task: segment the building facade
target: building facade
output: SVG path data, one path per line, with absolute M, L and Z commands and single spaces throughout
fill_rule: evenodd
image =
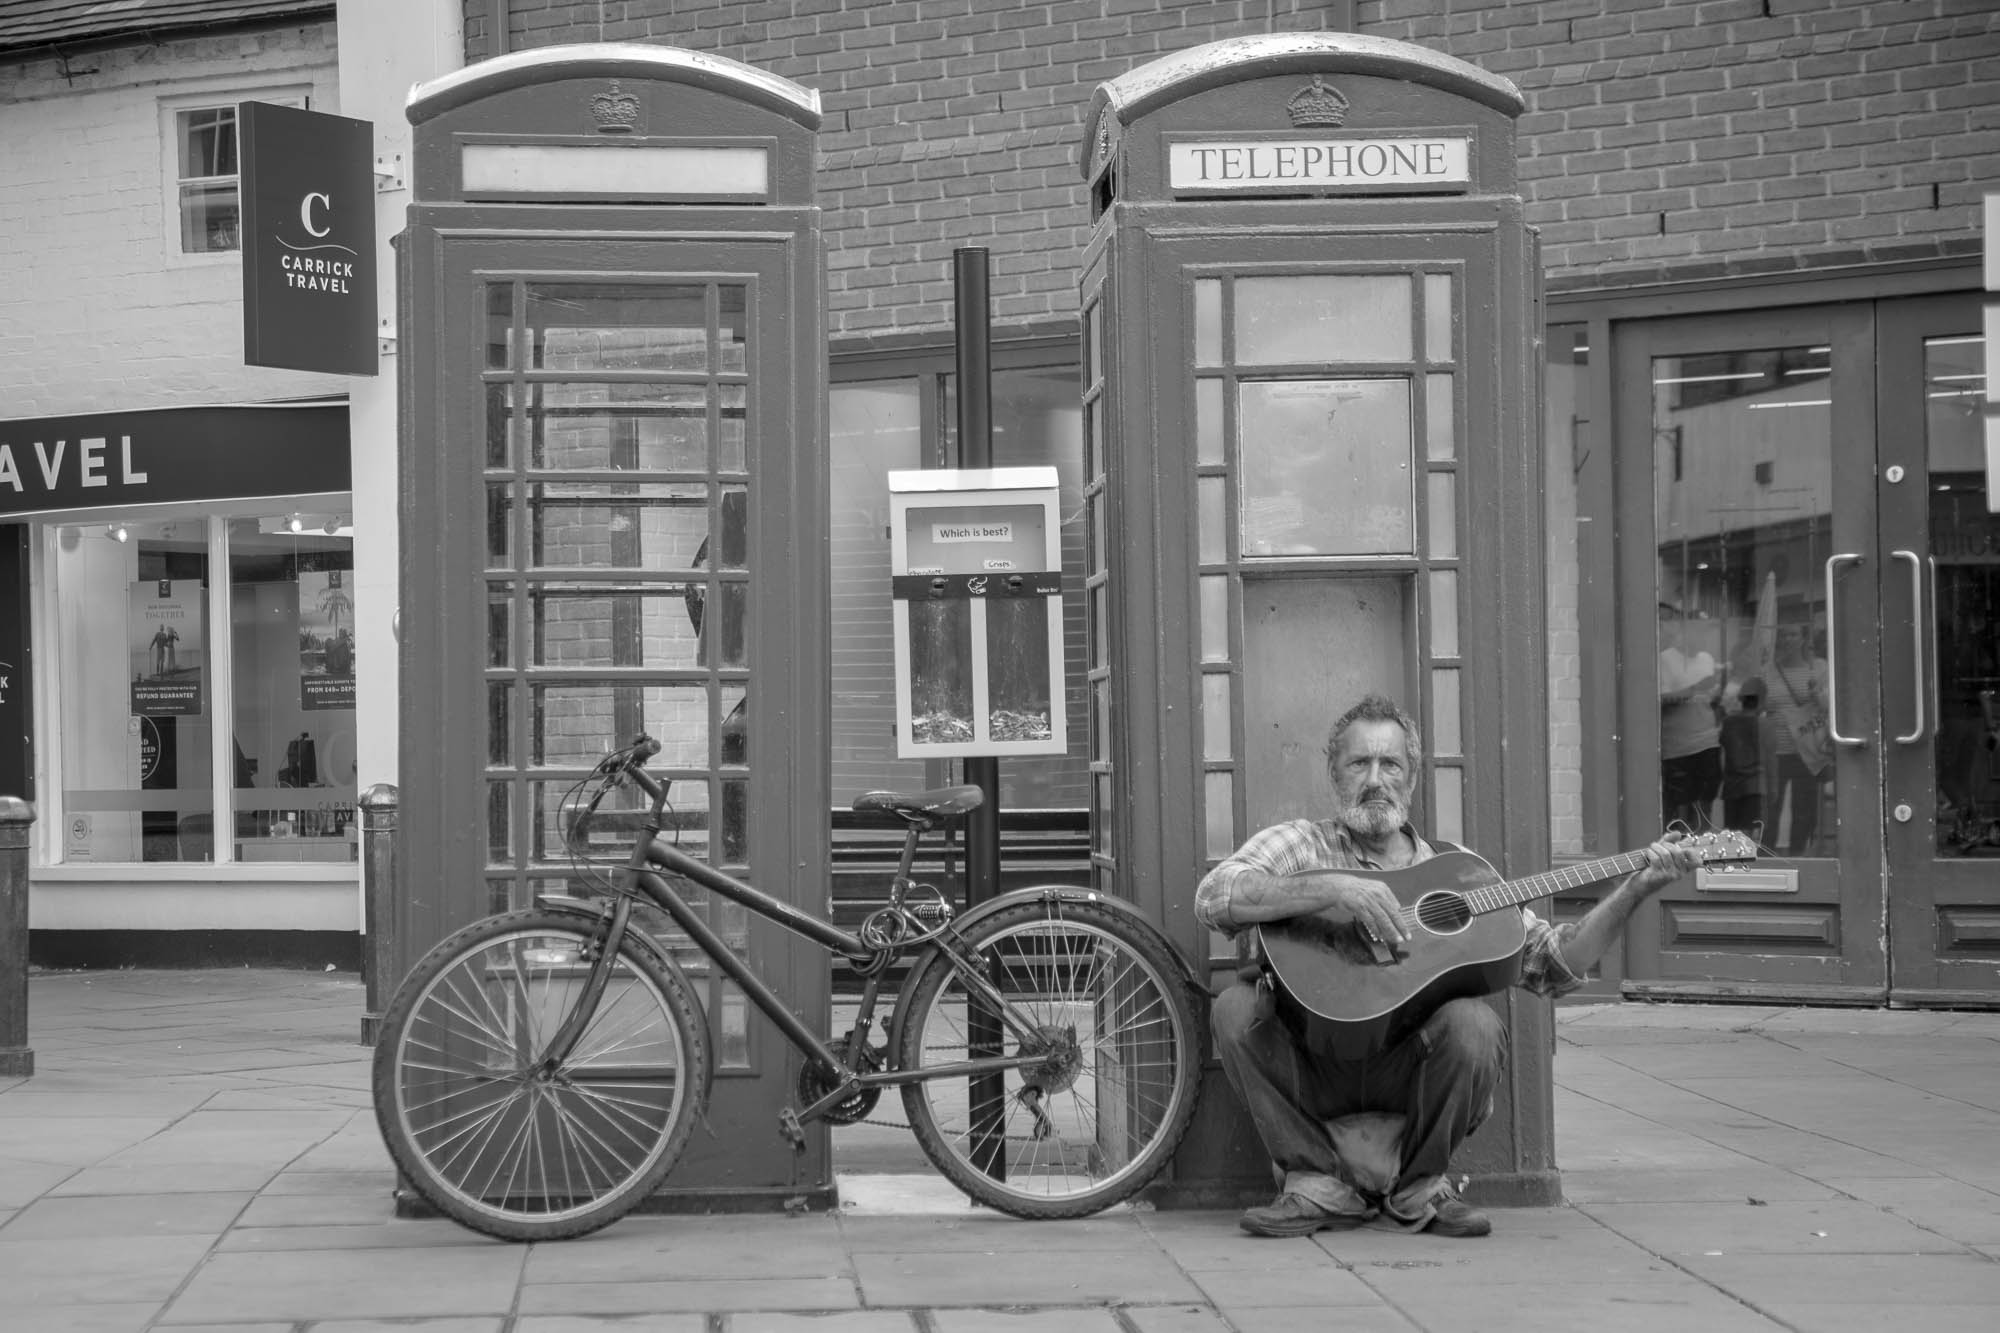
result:
M 181 111 L 286 96 L 373 120 L 385 162 L 382 236 L 395 233 L 400 86 L 510 52 L 580 42 L 646 42 L 729 56 L 820 92 L 818 197 L 826 234 L 834 806 L 871 787 L 936 784 L 951 773 L 893 757 L 887 470 L 953 463 L 952 251 L 984 246 L 991 260 L 996 464 L 1055 464 L 1068 516 L 1081 512 L 1083 426 L 1077 284 L 1092 218 L 1079 158 L 1084 113 L 1096 86 L 1162 54 L 1262 32 L 1335 30 L 1414 42 L 1511 80 L 1524 96 L 1518 175 L 1543 266 L 1550 849 L 1558 863 L 1640 846 L 1669 821 L 1752 829 L 1770 853 L 1748 870 L 1707 872 L 1648 907 L 1595 985 L 1603 992 L 1788 996 L 1857 1003 L 1982 1002 L 1997 992 L 2000 771 L 1995 764 L 2000 545 L 1982 453 L 1981 202 L 2000 172 L 2000 15 L 1978 0 L 1854 3 L 1843 0 L 1570 0 L 1529 6 L 1489 0 L 1164 4 L 637 0 L 618 6 L 466 0 L 464 4 L 271 6 L 238 33 L 5 50 L 3 184 L 44 179 L 43 195 L 6 190 L 9 265 L 35 264 L 0 307 L 13 419 L 346 393 L 353 469 L 345 507 L 293 495 L 204 512 L 206 569 L 237 558 L 230 533 L 316 517 L 320 542 L 353 542 L 357 784 L 394 779 L 394 563 L 392 345 L 377 381 L 289 376 L 239 365 L 234 269 L 226 258 L 168 251 L 209 178 L 184 174 Z M 114 776 L 71 784 L 68 668 L 62 615 L 66 541 L 119 547 L 100 507 L 22 513 L 36 645 L 37 932 L 223 927 L 200 894 L 144 864 L 148 797 L 85 794 L 143 788 L 144 740 L 102 740 Z M 1003 765 L 1008 807 L 1092 811 L 1080 586 L 1071 590 L 1070 755 Z M 221 775 L 236 762 L 213 726 L 192 743 L 215 828 L 251 813 L 234 847 L 192 872 L 176 826 L 177 873 L 211 876 L 284 838 L 257 815 L 289 806 Z M 123 125 L 98 214 L 144 220 L 145 243 L 92 244 L 54 205 L 77 196 L 61 154 L 101 143 L 76 125 Z M 104 561 L 106 586 L 204 581 L 211 626 L 242 618 L 236 588 L 291 583 L 280 620 L 326 559 L 301 552 L 267 580 Z M 273 716 L 257 777 L 300 772 L 288 750 L 318 719 Z M 251 891 L 285 929 L 327 930 L 333 920 L 270 888 Z M 139 843 L 73 855 L 72 813 Z M 1082 530 L 1066 524 L 1066 570 L 1081 570 Z M 185 75 L 161 83 L 162 53 L 185 53 Z M 181 509 L 125 517 L 191 522 Z
M 5 181 L 5 422 L 0 424 L 0 506 L 7 520 L 10 614 L 26 648 L 16 679 L 25 727 L 9 736 L 40 812 L 31 917 L 47 963 L 261 957 L 352 962 L 356 891 L 353 527 L 346 381 L 243 364 L 235 120 L 241 100 L 337 110 L 338 53 L 331 5 L 234 6 L 227 22 L 98 42 L 51 7 L 12 7 L 0 56 L 0 179 Z

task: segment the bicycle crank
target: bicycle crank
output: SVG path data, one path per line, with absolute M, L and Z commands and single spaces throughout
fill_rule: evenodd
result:
M 850 1125 L 860 1122 L 875 1109 L 882 1093 L 879 1087 L 856 1088 L 852 1094 L 823 1112 L 817 1117 L 835 1125 Z M 801 1070 L 797 1087 L 799 1103 L 802 1107 L 810 1107 L 837 1090 L 838 1086 L 808 1062 Z M 875 1046 L 865 1046 L 857 1072 L 877 1072 L 883 1067 L 883 1055 Z M 842 1037 L 829 1042 L 829 1049 L 844 1065 L 847 1059 L 848 1038 Z

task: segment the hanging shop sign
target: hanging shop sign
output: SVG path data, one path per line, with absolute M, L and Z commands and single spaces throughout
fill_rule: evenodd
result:
M 345 406 L 285 406 L 195 407 L 0 421 L 0 516 L 11 517 L 42 511 L 348 491 L 351 485 L 347 413 Z
M 243 102 L 238 108 L 245 364 L 342 374 L 375 375 L 379 370 L 372 123 L 267 103 Z

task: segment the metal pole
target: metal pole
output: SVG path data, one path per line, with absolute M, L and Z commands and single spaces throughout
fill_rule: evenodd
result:
M 396 952 L 396 864 L 395 849 L 399 795 L 396 785 L 379 782 L 366 789 L 360 798 L 365 886 L 362 968 L 365 997 L 360 1039 L 362 1044 L 372 1046 L 379 1031 L 383 1009 L 401 978 L 393 975 Z
M 28 978 L 29 956 L 28 912 L 30 884 L 29 863 L 29 833 L 37 815 L 32 804 L 13 796 L 0 796 L 0 1077 L 26 1077 L 34 1074 L 34 1052 L 28 1045 Z
M 982 247 L 960 247 L 953 252 L 958 461 L 962 468 L 992 467 L 992 410 L 988 250 Z M 966 900 L 971 908 L 998 895 L 1000 872 L 998 763 L 995 757 L 968 757 L 964 762 L 964 780 L 982 791 L 983 803 L 968 816 L 966 824 Z M 998 1074 L 971 1079 L 973 1160 L 989 1177 L 1004 1178 L 1004 1079 Z M 976 1048 L 999 1054 L 1002 1038 L 997 1016 L 976 1012 L 968 1018 L 970 1043 Z

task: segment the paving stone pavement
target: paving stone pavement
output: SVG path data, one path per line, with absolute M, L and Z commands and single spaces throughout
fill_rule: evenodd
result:
M 34 1076 L 0 1080 L 0 1331 L 7 1333 L 1021 1333 L 1396 1333 L 1589 1327 L 1627 1333 L 1991 1332 L 2000 1314 L 2000 1014 L 1737 1006 L 1582 1004 L 1557 1009 L 1557 1141 L 1566 1205 L 1496 1212 L 1493 1236 L 1472 1242 L 1361 1231 L 1274 1242 L 1244 1237 L 1229 1214 L 1123 1208 L 1083 1221 L 1028 1224 L 981 1211 L 915 1168 L 905 1135 L 868 1126 L 838 1132 L 843 1208 L 818 1216 L 632 1217 L 586 1240 L 530 1246 L 491 1242 L 443 1221 L 394 1218 L 389 1164 L 372 1121 L 360 984 L 352 974 L 216 970 L 32 973 L 28 983 Z

